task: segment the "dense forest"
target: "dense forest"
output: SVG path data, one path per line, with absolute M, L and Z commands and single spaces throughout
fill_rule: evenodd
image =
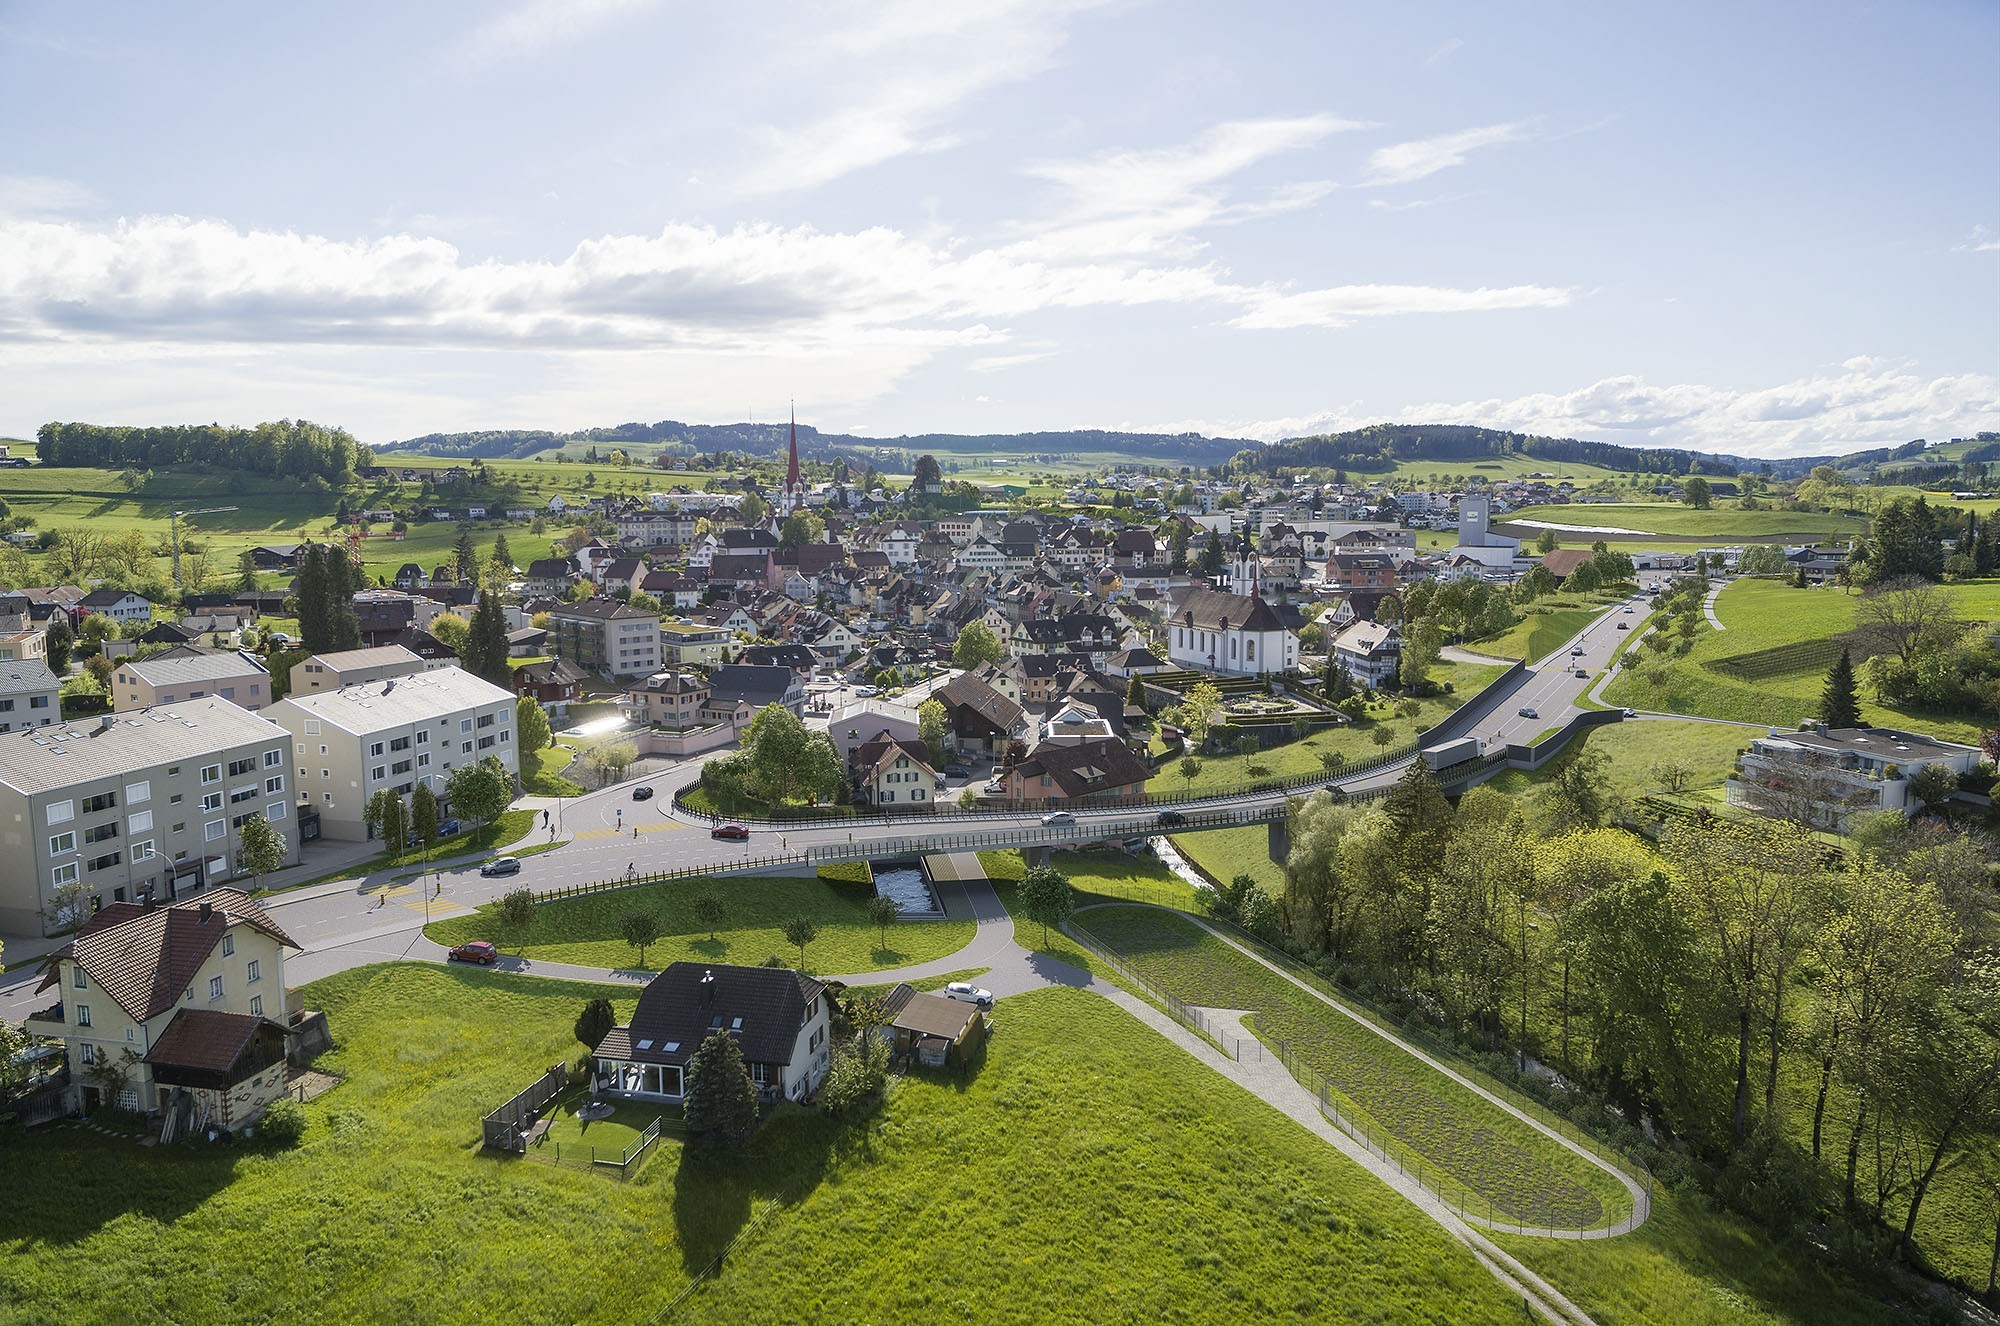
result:
M 370 451 L 344 430 L 303 421 L 284 420 L 247 427 L 227 427 L 217 424 L 136 427 L 52 422 L 37 430 L 38 459 L 45 466 L 150 469 L 177 465 L 204 464 L 305 480 L 319 479 L 333 485 L 352 480 L 357 470 L 370 462 Z
M 1815 465 L 1833 464 L 1846 471 L 1922 455 L 1924 442 L 1840 456 L 1792 457 L 1771 460 L 1667 448 L 1643 448 L 1458 425 L 1403 425 L 1381 424 L 1341 433 L 1247 448 L 1235 455 L 1230 467 L 1237 472 L 1269 472 L 1280 469 L 1339 468 L 1361 472 L 1386 471 L 1403 462 L 1415 460 L 1455 461 L 1518 456 L 1561 463 L 1589 464 L 1615 470 L 1679 475 L 1756 473 L 1783 479 L 1805 477 Z

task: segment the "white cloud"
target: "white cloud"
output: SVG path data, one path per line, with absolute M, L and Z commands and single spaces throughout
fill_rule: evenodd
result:
M 1057 185 L 1064 196 L 1057 218 L 1029 228 L 1036 234 L 1020 248 L 1039 254 L 1139 257 L 1167 251 L 1185 255 L 1199 247 L 1187 237 L 1199 228 L 1248 220 L 1308 207 L 1336 187 L 1328 180 L 1283 183 L 1253 201 L 1232 203 L 1219 183 L 1272 156 L 1312 146 L 1332 134 L 1366 126 L 1322 112 L 1309 116 L 1228 122 L 1215 126 L 1190 142 L 1161 149 L 1113 152 L 1087 158 L 1037 163 L 1023 172 Z
M 1925 379 L 1907 365 L 1860 356 L 1806 378 L 1769 387 L 1744 389 L 1685 383 L 1655 388 L 1634 374 L 1608 378 L 1566 392 L 1464 402 L 1419 404 L 1385 413 L 1358 401 L 1329 410 L 1281 418 L 1188 420 L 1127 426 L 1272 440 L 1350 429 L 1375 422 L 1464 424 L 1633 445 L 1695 449 L 1758 457 L 1841 453 L 1908 442 L 1912 438 L 1962 436 L 2000 426 L 2000 378 L 1976 373 Z
M 660 0 L 532 0 L 481 26 L 468 37 L 463 54 L 472 63 L 488 63 L 541 53 L 550 47 L 581 40 L 622 19 L 656 6 Z
M 1410 182 L 1464 163 L 1468 154 L 1479 149 L 1521 140 L 1531 136 L 1526 121 L 1471 129 L 1427 139 L 1401 143 L 1378 149 L 1369 158 L 1370 174 L 1365 182 L 1375 185 L 1389 185 Z
M 0 175 L 0 216 L 29 216 L 73 212 L 95 205 L 99 200 L 94 192 L 82 184 L 69 180 L 44 176 Z
M 1073 15 L 1100 0 L 997 0 L 977 5 L 936 4 L 933 0 L 851 0 L 812 11 L 783 51 L 766 85 L 811 88 L 789 123 L 767 123 L 748 130 L 750 165 L 736 172 L 731 183 L 739 192 L 764 193 L 812 188 L 852 172 L 911 153 L 940 150 L 958 141 L 944 126 L 956 110 L 975 97 L 1048 69 L 1066 38 L 1066 25 Z
M 1983 224 L 1974 226 L 1966 239 L 1954 247 L 1953 252 L 1989 252 L 2000 251 L 2000 234 Z
M 1308 291 L 1257 300 L 1251 310 L 1235 319 L 1230 325 L 1247 329 L 1284 329 L 1300 327 L 1343 327 L 1355 318 L 1414 313 L 1448 313 L 1560 307 L 1570 303 L 1569 290 L 1532 285 L 1468 290 L 1416 285 L 1355 285 Z
M 1448 39 L 1432 52 L 1423 62 L 1428 66 L 1433 66 L 1448 58 L 1462 48 L 1465 43 L 1459 38 L 1453 37 Z
M 984 373 L 1000 371 L 1047 359 L 1053 356 L 1054 351 L 1035 351 L 1022 353 L 975 358 L 967 366 L 970 371 Z

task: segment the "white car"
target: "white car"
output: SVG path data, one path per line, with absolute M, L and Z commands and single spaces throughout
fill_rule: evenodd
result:
M 1065 810 L 1058 810 L 1046 814 L 1041 817 L 1041 823 L 1045 825 L 1067 825 L 1076 823 L 1076 817 L 1073 812 Z
M 995 999 L 991 992 L 967 982 L 952 982 L 946 986 L 941 993 L 948 999 L 974 1003 L 983 1009 L 991 1009 Z

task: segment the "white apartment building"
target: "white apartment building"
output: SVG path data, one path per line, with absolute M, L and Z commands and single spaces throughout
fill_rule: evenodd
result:
M 113 902 L 171 898 L 234 874 L 241 825 L 252 815 L 263 814 L 297 851 L 284 729 L 219 697 L 0 734 L 0 932 L 47 934 Z
M 24 728 L 49 726 L 60 718 L 59 682 L 45 663 L 36 660 L 0 663 L 0 734 Z
M 408 796 L 423 782 L 443 801 L 450 771 L 492 755 L 518 775 L 518 754 L 514 742 L 515 696 L 458 668 L 443 668 L 412 675 L 354 684 L 336 690 L 289 697 L 265 712 L 291 736 L 299 793 L 319 814 L 324 837 L 361 842 L 373 836 L 364 819 L 365 806 L 376 792 L 386 788 Z
M 288 694 L 293 696 L 340 689 L 344 686 L 411 675 L 437 667 L 452 666 L 427 660 L 399 644 L 311 655 L 293 665 L 289 672 Z
M 658 612 L 644 612 L 613 598 L 594 598 L 549 610 L 548 617 L 549 642 L 552 654 L 566 658 L 587 670 L 611 677 L 646 677 L 662 669 L 662 639 Z

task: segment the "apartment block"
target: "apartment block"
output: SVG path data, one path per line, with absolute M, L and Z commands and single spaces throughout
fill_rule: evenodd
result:
M 512 693 L 454 667 L 350 685 L 336 690 L 288 697 L 266 712 L 290 735 L 300 794 L 319 814 L 324 837 L 362 842 L 374 836 L 364 820 L 365 807 L 376 792 L 387 788 L 407 797 L 422 782 L 445 802 L 446 780 L 453 769 L 491 755 L 499 758 L 511 773 L 518 773 L 518 754 L 514 742 L 515 698 Z
M 661 669 L 661 633 L 658 613 L 637 610 L 618 600 L 599 597 L 549 610 L 548 618 L 549 642 L 553 653 L 598 674 L 611 677 L 646 677 Z
M 114 709 L 121 712 L 216 696 L 254 712 L 272 702 L 269 674 L 262 662 L 252 655 L 241 651 L 204 652 L 178 647 L 146 660 L 124 660 L 113 673 L 112 692 Z
M 287 694 L 294 695 L 337 690 L 345 686 L 411 675 L 440 666 L 399 645 L 384 646 L 315 654 L 294 664 L 290 670 Z
M 0 663 L 0 734 L 30 727 L 47 727 L 60 718 L 59 682 L 46 664 L 39 661 Z
M 49 934 L 112 902 L 173 898 L 234 875 L 242 825 L 253 815 L 264 815 L 296 850 L 285 730 L 219 696 L 0 734 L 0 930 L 20 934 Z

